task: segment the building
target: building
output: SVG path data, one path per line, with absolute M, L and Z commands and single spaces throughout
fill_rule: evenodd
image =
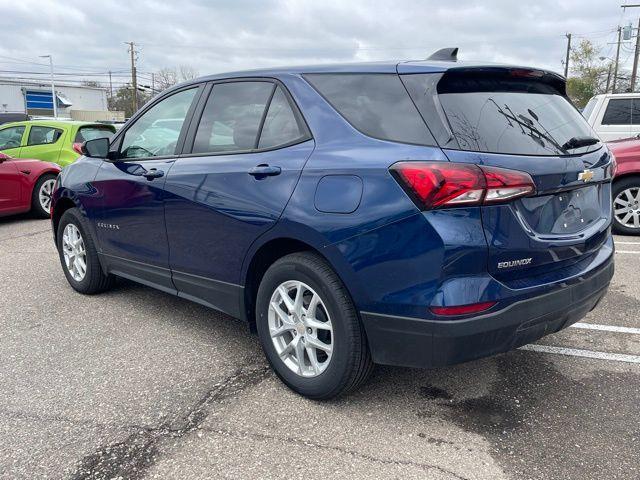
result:
M 107 89 L 98 87 L 66 84 L 62 82 L 55 84 L 58 117 L 89 121 L 124 121 L 124 112 L 114 112 L 108 110 L 107 95 Z M 53 104 L 50 83 L 33 80 L 21 80 L 5 78 L 0 78 L 0 113 L 25 113 L 31 116 L 53 116 Z

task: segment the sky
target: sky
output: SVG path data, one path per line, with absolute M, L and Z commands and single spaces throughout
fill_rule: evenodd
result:
M 39 56 L 52 54 L 57 77 L 71 81 L 83 78 L 105 82 L 107 71 L 112 71 L 114 86 L 127 81 L 129 62 L 126 42 L 135 41 L 141 84 L 160 68 L 187 65 L 203 75 L 245 69 L 282 65 L 425 58 L 438 48 L 458 46 L 460 60 L 503 62 L 546 68 L 561 72 L 566 46 L 565 32 L 574 33 L 574 44 L 586 37 L 600 48 L 600 56 L 615 56 L 616 27 L 631 22 L 637 25 L 640 8 L 622 9 L 619 5 L 638 3 L 630 0 L 539 0 L 532 2 L 513 0 L 448 0 L 389 0 L 383 1 L 291 0 L 235 1 L 199 0 L 166 1 L 144 0 L 64 0 L 0 0 L 0 76 L 26 76 L 28 72 L 48 72 L 48 59 Z M 630 40 L 622 45 L 620 62 L 631 67 L 633 46 Z

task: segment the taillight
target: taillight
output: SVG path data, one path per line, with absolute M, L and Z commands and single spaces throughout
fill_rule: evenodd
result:
M 535 185 L 532 179 L 527 173 L 500 168 L 461 163 L 441 162 L 398 162 L 391 167 L 391 172 L 420 208 L 429 209 L 499 203 L 531 194 L 535 191 Z
M 74 142 L 72 147 L 75 152 L 81 155 L 83 154 L 82 149 L 82 143 L 80 142 L 76 142 L 75 144 Z

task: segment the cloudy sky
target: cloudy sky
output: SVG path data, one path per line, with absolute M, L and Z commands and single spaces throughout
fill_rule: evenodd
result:
M 205 0 L 158 1 L 150 0 L 64 0 L 0 0 L 0 76 L 24 76 L 31 71 L 47 71 L 39 55 L 52 54 L 57 72 L 70 80 L 91 73 L 89 77 L 102 81 L 104 72 L 114 71 L 114 82 L 123 82 L 129 65 L 126 41 L 134 41 L 138 46 L 139 71 L 144 75 L 164 67 L 190 66 L 204 74 L 275 65 L 394 59 L 423 58 L 436 49 L 447 46 L 459 46 L 461 59 L 512 62 L 550 68 L 561 72 L 566 44 L 565 32 L 573 32 L 576 40 L 588 38 L 601 48 L 601 56 L 615 56 L 615 28 L 638 19 L 640 8 L 623 10 L 620 3 L 638 3 L 629 0 L 540 0 L 529 2 L 513 0 L 456 1 L 418 0 L 353 1 L 345 0 L 235 0 L 227 1 Z M 621 50 L 621 60 L 630 65 L 633 56 L 630 41 Z

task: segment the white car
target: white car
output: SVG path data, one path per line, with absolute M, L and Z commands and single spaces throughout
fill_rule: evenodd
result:
M 609 141 L 632 137 L 636 136 L 640 134 L 640 93 L 619 93 L 615 94 L 602 94 L 592 97 L 582 112 L 584 117 L 598 135 L 604 141 Z

